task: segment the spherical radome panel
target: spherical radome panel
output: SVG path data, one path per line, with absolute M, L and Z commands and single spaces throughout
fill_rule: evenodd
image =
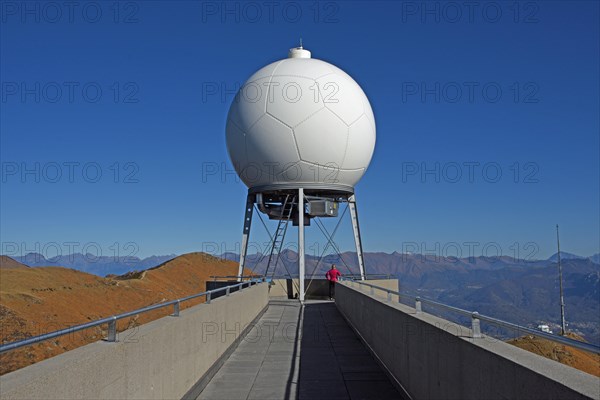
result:
M 294 133 L 299 150 L 300 155 L 300 159 L 306 162 L 334 167 L 341 167 L 344 162 L 348 138 L 348 126 L 338 117 L 327 108 L 323 108 L 294 128 Z
M 367 115 L 363 114 L 355 122 L 350 125 L 348 132 L 348 143 L 345 156 L 344 167 L 348 169 L 359 169 L 370 163 L 371 155 L 362 149 L 372 149 L 375 145 L 375 135 L 366 135 L 363 133 L 373 130 L 373 126 Z
M 238 92 L 229 110 L 226 129 L 226 138 L 229 155 L 238 174 L 248 187 L 283 185 L 308 188 L 335 185 L 354 187 L 368 167 L 374 150 L 376 135 L 374 116 L 368 99 L 358 84 L 342 70 L 324 61 L 310 58 L 288 58 L 268 65 L 253 74 Z
M 248 162 L 250 166 L 260 166 L 260 168 L 250 167 L 255 170 L 247 171 L 248 178 L 255 180 L 260 180 L 260 183 L 265 184 L 274 181 L 276 175 L 284 171 L 285 167 L 300 160 L 292 131 L 293 130 L 268 114 L 264 114 L 250 129 L 246 135 L 246 153 Z M 259 169 L 262 174 L 260 174 L 265 176 L 258 176 Z M 270 146 L 264 146 L 265 143 L 270 143 Z
M 266 112 L 281 121 L 289 127 L 293 128 L 317 112 L 325 107 L 314 80 L 297 76 L 290 77 L 277 75 L 272 77 L 270 84 L 271 92 L 267 101 Z

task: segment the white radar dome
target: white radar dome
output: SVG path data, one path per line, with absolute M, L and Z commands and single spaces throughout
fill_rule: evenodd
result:
M 310 52 L 300 47 L 291 49 L 287 58 L 270 64 L 259 70 L 240 88 L 229 110 L 226 128 L 226 140 L 229 155 L 236 171 L 244 183 L 253 191 L 297 188 L 314 189 L 332 189 L 352 191 L 367 169 L 373 154 L 376 138 L 375 120 L 370 103 L 360 86 L 346 73 L 332 64 L 312 58 Z

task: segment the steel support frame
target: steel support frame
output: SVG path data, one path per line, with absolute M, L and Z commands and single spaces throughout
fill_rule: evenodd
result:
M 305 246 L 304 201 L 305 197 L 303 188 L 298 188 L 298 258 L 299 280 L 299 300 L 304 304 L 305 296 Z M 242 281 L 245 264 L 255 201 L 255 194 L 248 193 L 247 197 L 240 252 L 240 256 L 238 274 L 238 281 Z M 361 279 L 365 280 L 365 272 L 363 251 L 356 202 L 356 196 L 353 194 L 348 197 L 348 203 L 355 242 Z
M 356 198 L 353 193 L 348 199 L 351 220 L 355 242 L 356 250 L 358 258 L 358 262 L 360 271 L 361 280 L 365 280 L 365 273 L 363 251 L 358 217 L 358 213 L 356 203 Z
M 240 256 L 238 274 L 238 282 L 241 282 L 244 270 L 246 259 L 248 245 L 251 226 L 252 219 L 255 200 L 255 194 L 248 194 L 246 204 L 244 222 L 243 226 L 242 239 L 240 251 Z
M 298 192 L 298 253 L 299 275 L 299 299 L 302 304 L 304 304 L 305 296 L 305 253 L 304 249 L 305 245 L 304 230 L 304 189 L 299 187 Z

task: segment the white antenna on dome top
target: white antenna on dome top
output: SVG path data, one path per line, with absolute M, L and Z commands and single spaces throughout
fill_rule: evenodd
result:
M 295 47 L 289 50 L 288 57 L 289 58 L 311 58 L 311 53 L 310 51 L 303 48 L 303 42 L 301 37 L 300 39 L 300 43 L 298 47 Z

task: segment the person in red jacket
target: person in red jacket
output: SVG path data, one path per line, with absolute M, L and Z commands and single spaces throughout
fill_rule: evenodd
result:
M 331 268 L 326 274 L 326 278 L 329 282 L 329 297 L 332 301 L 335 293 L 335 284 L 337 281 L 340 276 L 341 278 L 341 273 L 336 268 L 335 264 L 332 264 Z

